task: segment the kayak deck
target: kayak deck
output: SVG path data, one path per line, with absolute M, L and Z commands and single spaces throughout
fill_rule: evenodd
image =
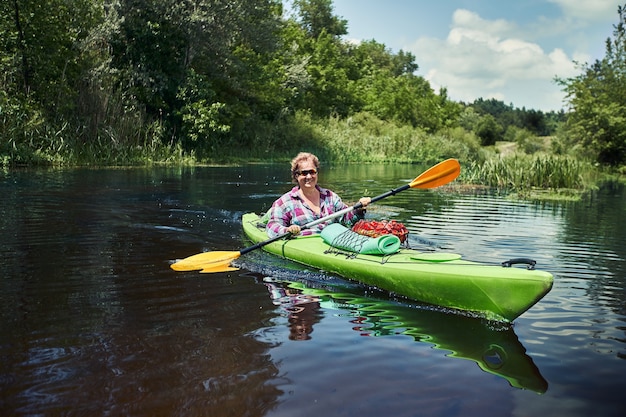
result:
M 490 320 L 511 322 L 539 301 L 552 288 L 553 276 L 545 271 L 485 264 L 463 260 L 460 255 L 447 253 L 426 253 L 404 248 L 391 255 L 376 255 L 350 254 L 336 250 L 323 241 L 319 234 L 276 241 L 262 247 L 268 252 L 330 273 L 334 273 L 420 302 L 476 313 Z M 242 217 L 244 233 L 255 243 L 269 239 L 264 228 L 258 227 L 259 216 L 249 212 Z

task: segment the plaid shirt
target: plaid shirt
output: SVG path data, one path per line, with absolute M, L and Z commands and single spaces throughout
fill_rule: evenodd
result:
M 287 233 L 287 226 L 294 224 L 301 226 L 336 212 L 348 207 L 337 194 L 330 190 L 322 188 L 318 185 L 315 186 L 320 193 L 320 214 L 318 215 L 306 204 L 300 196 L 298 191 L 300 187 L 296 186 L 290 191 L 286 193 L 273 203 L 269 213 L 269 219 L 266 228 L 269 237 L 273 237 Z M 361 218 L 363 215 L 352 211 L 343 216 L 340 221 L 347 225 L 351 225 Z M 318 224 L 311 228 L 301 232 L 301 235 L 310 235 L 314 233 L 318 233 L 328 224 L 334 220 L 332 220 Z

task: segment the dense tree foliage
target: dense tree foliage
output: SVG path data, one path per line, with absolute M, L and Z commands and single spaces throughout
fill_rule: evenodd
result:
M 8 0 L 0 3 L 0 164 L 48 162 L 57 155 L 77 162 L 94 153 L 92 160 L 103 161 L 117 152 L 139 152 L 160 147 L 201 158 L 214 157 L 226 149 L 264 147 L 268 153 L 289 147 L 293 136 L 312 136 L 298 121 L 313 119 L 372 120 L 433 135 L 460 129 L 477 136 L 484 146 L 505 139 L 527 144 L 529 136 L 553 135 L 566 114 L 514 108 L 499 101 L 479 99 L 469 105 L 449 100 L 445 87 L 436 93 L 427 80 L 417 74 L 418 64 L 414 55 L 401 50 L 396 53 L 374 39 L 355 44 L 346 41 L 347 20 L 333 14 L 332 0 L 293 0 L 290 15 L 284 14 L 282 0 Z M 569 119 L 571 139 L 596 150 L 602 162 L 616 163 L 624 159 L 624 46 L 623 9 L 619 9 L 621 20 L 616 29 L 614 41 L 607 43 L 607 57 L 586 69 L 580 77 L 564 81 L 574 110 Z
M 116 30 L 107 38 L 111 49 L 110 67 L 116 72 L 117 88 L 124 93 L 124 102 L 136 102 L 150 119 L 163 120 L 171 137 L 186 141 L 187 148 L 211 148 L 225 140 L 226 135 L 241 135 L 246 125 L 260 115 L 276 113 L 282 105 L 278 76 L 271 65 L 279 40 L 281 4 L 275 0 L 239 1 L 228 0 L 192 1 L 168 0 L 123 0 L 113 5 L 116 13 Z
M 338 37 L 347 34 L 347 21 L 343 19 L 333 15 L 332 0 L 294 0 L 294 5 L 298 12 L 302 29 L 304 30 L 309 38 L 316 39 L 324 32 L 334 37 Z
M 566 140 L 568 146 L 582 146 L 583 150 L 591 151 L 600 163 L 618 166 L 626 164 L 626 4 L 618 7 L 619 22 L 614 26 L 613 39 L 607 39 L 605 57 L 589 65 L 581 65 L 582 73 L 576 77 L 560 81 L 566 91 L 571 108 L 567 121 Z
M 547 113 L 537 110 L 522 108 L 515 108 L 513 104 L 507 105 L 503 102 L 495 99 L 486 99 L 479 98 L 470 105 L 478 114 L 492 116 L 496 121 L 501 131 L 505 132 L 511 128 L 524 129 L 537 136 L 546 136 L 554 134 L 558 125 L 565 121 L 565 114 L 563 111 L 557 112 L 551 111 Z

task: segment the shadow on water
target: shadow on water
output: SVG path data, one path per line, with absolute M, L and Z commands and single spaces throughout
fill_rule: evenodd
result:
M 274 304 L 280 307 L 287 316 L 291 340 L 307 340 L 319 318 L 318 310 L 326 310 L 345 318 L 359 335 L 369 337 L 408 336 L 417 342 L 431 344 L 434 348 L 448 352 L 447 357 L 473 361 L 485 372 L 504 378 L 513 387 L 545 394 L 549 385 L 516 335 L 512 325 L 456 314 L 434 306 L 410 304 L 385 297 L 385 293 L 350 282 L 305 270 L 287 272 L 283 269 L 262 267 L 264 273 L 249 273 L 267 287 Z M 246 263 L 245 267 L 253 270 L 257 269 L 254 264 Z

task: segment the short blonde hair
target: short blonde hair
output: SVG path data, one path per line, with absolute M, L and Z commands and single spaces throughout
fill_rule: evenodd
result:
M 314 154 L 306 152 L 301 152 L 292 159 L 291 164 L 291 172 L 293 180 L 297 180 L 300 162 L 301 163 L 308 160 L 312 161 L 315 166 L 315 168 L 319 170 L 320 163 L 318 158 Z

